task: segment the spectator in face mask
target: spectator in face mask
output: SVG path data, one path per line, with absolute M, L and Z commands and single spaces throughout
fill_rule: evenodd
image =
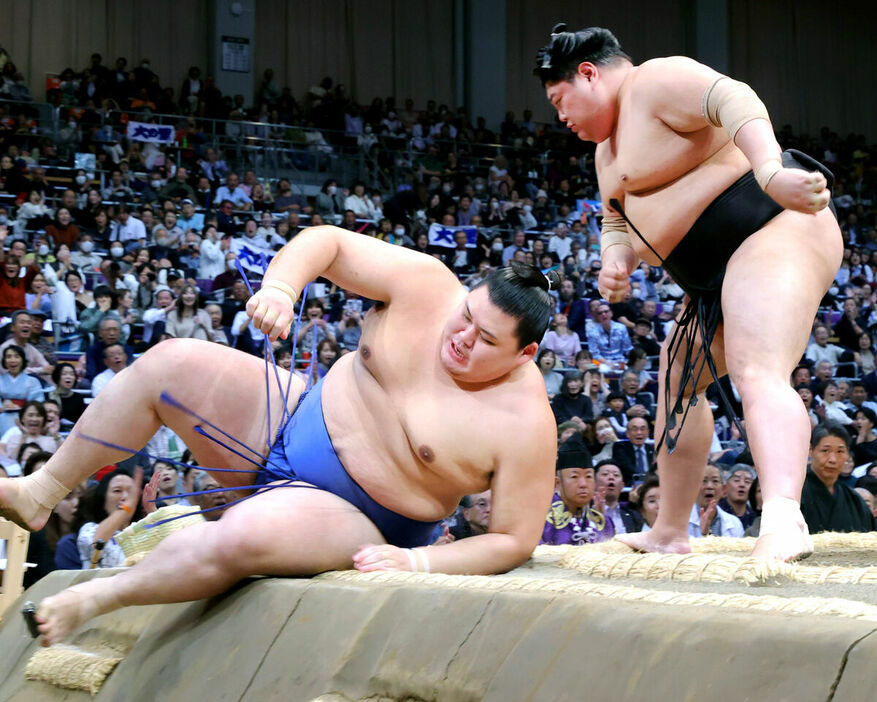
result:
M 93 271 L 99 268 L 103 258 L 94 253 L 94 243 L 92 235 L 87 233 L 83 233 L 78 237 L 76 250 L 71 253 L 70 262 L 76 268 L 89 271 Z
M 342 193 L 338 190 L 337 183 L 333 180 L 327 180 L 322 187 L 321 192 L 316 195 L 315 212 L 328 221 L 336 223 L 339 221 L 345 210 L 345 199 Z

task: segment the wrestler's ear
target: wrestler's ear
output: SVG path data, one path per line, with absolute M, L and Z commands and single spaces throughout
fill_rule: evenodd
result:
M 576 72 L 587 81 L 590 82 L 598 77 L 598 72 L 597 66 L 591 62 L 586 61 L 579 64 Z
M 520 366 L 528 362 L 533 362 L 539 350 L 539 346 L 537 342 L 532 342 L 524 347 L 521 351 L 516 365 Z

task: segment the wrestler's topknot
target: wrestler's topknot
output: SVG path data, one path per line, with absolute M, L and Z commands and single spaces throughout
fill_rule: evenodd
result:
M 607 29 L 599 27 L 592 27 L 573 32 L 567 31 L 567 25 L 562 23 L 555 26 L 552 31 L 550 43 L 540 48 L 537 53 L 534 74 L 541 78 L 543 85 L 563 80 L 568 81 L 572 80 L 580 63 L 590 62 L 596 65 L 606 65 L 620 59 L 631 61 L 630 57 L 624 52 L 615 36 Z
M 561 280 L 557 271 L 551 270 L 545 274 L 537 267 L 521 262 L 511 261 L 509 265 L 492 271 L 478 287 L 486 284 L 490 301 L 504 312 L 518 320 L 517 334 L 521 349 L 533 342 L 540 342 L 549 324 L 553 307 L 553 300 L 548 291 L 559 289 Z

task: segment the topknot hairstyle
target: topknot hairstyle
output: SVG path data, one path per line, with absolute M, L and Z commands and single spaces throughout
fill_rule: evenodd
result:
M 541 341 L 550 321 L 553 305 L 553 298 L 549 295 L 549 291 L 560 289 L 561 276 L 553 269 L 544 274 L 540 269 L 526 263 L 511 261 L 508 266 L 497 269 L 490 273 L 480 285 L 486 285 L 490 301 L 504 312 L 518 320 L 517 335 L 522 349 L 531 343 Z
M 578 65 L 584 62 L 590 62 L 596 65 L 606 65 L 620 59 L 631 61 L 633 60 L 624 52 L 615 36 L 607 29 L 599 27 L 592 27 L 573 32 L 567 31 L 566 23 L 559 23 L 553 28 L 550 43 L 540 48 L 537 53 L 534 74 L 540 78 L 543 84 L 572 80 L 576 73 Z

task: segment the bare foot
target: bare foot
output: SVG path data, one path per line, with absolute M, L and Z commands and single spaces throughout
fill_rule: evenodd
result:
M 23 478 L 16 478 L 12 479 L 0 479 L 0 516 L 13 522 L 19 526 L 30 531 L 37 531 L 43 528 L 51 513 L 51 509 L 39 504 L 34 498 L 27 494 L 23 494 L 21 489 Z
M 807 525 L 797 501 L 782 497 L 776 497 L 764 502 L 762 512 L 759 537 L 751 556 L 788 562 L 805 558 L 812 554 L 814 549 Z
M 752 552 L 752 556 L 788 562 L 804 559 L 811 555 L 814 548 L 805 525 L 803 531 L 796 527 L 791 528 L 782 532 L 760 535 Z
M 40 603 L 36 617 L 38 629 L 43 636 L 40 640 L 40 646 L 49 646 L 64 640 L 80 625 L 93 616 L 89 611 L 89 594 L 85 587 L 91 583 L 85 583 L 65 590 L 54 596 L 47 598 Z
M 691 551 L 687 534 L 680 535 L 676 532 L 668 533 L 654 529 L 647 532 L 636 532 L 619 535 L 614 539 L 639 552 L 650 552 L 687 554 Z

